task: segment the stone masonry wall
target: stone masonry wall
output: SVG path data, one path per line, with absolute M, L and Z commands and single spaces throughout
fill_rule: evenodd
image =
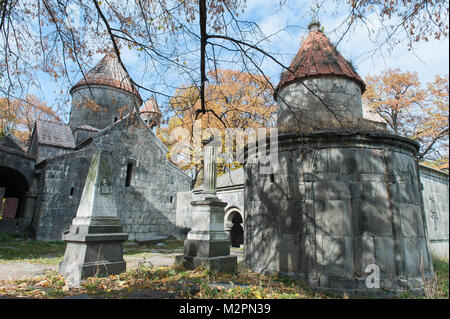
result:
M 389 135 L 373 134 L 316 133 L 302 137 L 286 136 L 279 139 L 279 170 L 275 175 L 260 174 L 258 164 L 246 163 L 245 168 L 245 246 L 244 261 L 250 269 L 260 272 L 279 272 L 308 281 L 314 285 L 327 288 L 365 289 L 365 270 L 368 265 L 375 264 L 380 268 L 381 287 L 389 289 L 401 286 L 420 287 L 422 283 L 422 270 L 426 277 L 432 273 L 431 258 L 427 244 L 423 212 L 421 206 L 416 164 L 414 159 L 415 145 L 407 140 Z
M 362 111 L 361 92 L 359 85 L 352 81 L 345 78 L 334 76 L 328 76 L 303 80 L 305 86 L 300 83 L 294 83 L 287 86 L 280 91 L 277 100 L 278 108 L 277 121 L 277 125 L 281 132 L 293 132 L 293 128 L 298 128 L 303 131 L 320 128 L 327 129 L 334 127 L 341 128 L 335 117 L 335 115 L 342 121 L 359 119 L 363 117 Z M 327 106 L 326 107 L 315 95 L 319 96 Z M 327 107 L 332 107 L 331 113 Z M 300 125 L 296 124 L 299 119 Z M 304 87 L 307 86 L 310 90 Z
M 129 234 L 129 240 L 144 240 L 163 235 L 178 235 L 179 230 L 176 226 L 176 192 L 189 190 L 191 181 L 190 177 L 169 163 L 166 158 L 166 148 L 142 120 L 133 116 L 130 121 L 126 119 L 117 123 L 94 137 L 93 141 L 84 147 L 94 149 L 103 149 L 111 152 L 113 180 L 113 190 L 116 201 L 117 211 L 123 222 L 123 230 Z M 39 212 L 39 221 L 36 227 L 36 234 L 39 239 L 50 240 L 60 240 L 62 232 L 68 227 L 75 216 L 93 150 L 77 151 L 78 156 L 67 155 L 53 160 L 45 165 L 45 178 L 43 182 L 43 198 Z M 127 165 L 132 164 L 132 176 L 130 186 L 126 186 Z M 70 188 L 75 186 L 75 194 L 70 198 Z
M 49 160 L 45 164 L 37 165 L 41 173 L 39 191 L 33 224 L 34 233 L 36 238 L 40 240 L 61 240 L 63 231 L 69 228 L 76 213 L 83 189 L 93 151 L 90 149 L 86 149 L 68 154 Z
M 135 102 L 139 107 L 142 102 L 135 96 L 123 90 L 107 86 L 97 85 L 90 85 L 89 87 L 85 86 L 76 88 L 72 93 L 72 102 L 70 120 L 70 125 L 72 129 L 82 125 L 89 125 L 96 128 L 103 129 L 112 124 L 130 112 L 133 108 Z M 95 106 L 91 101 L 96 101 L 98 106 Z
M 448 258 L 449 254 L 449 175 L 439 171 L 423 166 L 419 166 L 420 178 L 423 188 L 422 192 L 427 228 L 428 237 L 430 244 L 430 248 L 433 254 L 440 257 L 444 257 Z

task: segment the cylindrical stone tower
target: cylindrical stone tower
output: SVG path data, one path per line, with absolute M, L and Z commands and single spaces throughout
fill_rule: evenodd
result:
M 159 127 L 161 120 L 162 114 L 155 99 L 153 98 L 148 99 L 143 106 L 140 111 L 140 116 L 149 127 L 152 128 L 156 126 Z
M 118 61 L 117 56 L 112 52 L 108 52 L 100 62 L 81 79 L 78 83 L 74 85 L 70 91 L 72 98 L 72 102 L 70 118 L 70 125 L 73 131 L 79 126 L 88 125 L 99 129 L 103 129 L 115 122 L 125 115 L 132 111 L 136 105 L 138 109 L 142 103 L 142 99 Z
M 294 127 L 303 131 L 331 128 L 341 129 L 343 125 L 347 126 L 356 125 L 363 115 L 361 96 L 365 89 L 365 85 L 350 63 L 345 60 L 319 28 L 320 22 L 312 22 L 309 26 L 310 31 L 291 64 L 288 70 L 283 73 L 275 92 L 274 97 L 278 104 L 278 127 L 282 132 L 291 131 Z
M 317 287 L 328 289 L 377 292 L 381 289 L 397 290 L 403 287 L 423 289 L 423 278 L 428 279 L 433 272 L 431 256 L 428 248 L 416 159 L 419 144 L 409 139 L 379 131 L 355 130 L 354 122 L 350 121 L 347 127 L 330 126 L 328 130 L 319 124 L 334 120 L 302 87 L 298 82 L 315 83 L 320 87 L 322 96 L 330 100 L 332 96 L 336 102 L 345 101 L 342 112 L 355 119 L 362 117 L 360 92 L 365 86 L 356 73 L 347 73 L 344 60 L 332 46 L 322 45 L 305 53 L 302 48 L 292 64 L 299 63 L 299 68 L 307 68 L 296 76 L 290 77 L 284 76 L 278 86 L 279 119 L 280 133 L 277 145 L 271 145 L 270 149 L 278 148 L 278 168 L 274 174 L 261 174 L 260 163 L 247 159 L 244 170 L 245 174 L 245 246 L 244 261 L 247 267 L 257 272 L 280 273 L 308 282 Z M 293 113 L 307 112 L 318 125 L 307 128 L 292 121 L 289 109 L 281 98 L 287 99 L 293 95 L 288 104 Z M 320 31 L 312 29 L 305 42 L 310 43 L 312 38 L 320 38 L 322 42 L 330 43 Z M 340 72 L 335 66 L 330 54 L 338 57 Z M 322 74 L 317 73 L 318 68 L 324 70 Z M 255 154 L 249 148 L 246 154 Z

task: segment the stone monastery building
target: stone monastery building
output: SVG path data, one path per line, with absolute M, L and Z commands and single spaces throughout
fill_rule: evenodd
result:
M 302 278 L 317 286 L 354 288 L 361 284 L 365 264 L 375 263 L 382 267 L 384 287 L 397 286 L 406 275 L 409 285 L 415 285 L 420 276 L 419 264 L 428 273 L 432 272 L 431 253 L 448 256 L 448 174 L 417 165 L 415 158 L 419 145 L 414 141 L 387 133 L 386 124 L 364 118 L 361 96 L 365 89 L 365 83 L 319 29 L 319 23 L 310 23 L 310 32 L 290 65 L 291 72 L 283 73 L 274 95 L 278 105 L 277 125 L 279 130 L 278 147 L 279 168 L 271 174 L 260 174 L 258 163 L 245 162 L 244 168 L 220 177 L 217 182 L 219 198 L 226 202 L 224 222 L 233 246 L 245 245 L 244 261 L 249 268 L 261 272 L 281 272 Z M 105 150 L 111 153 L 114 195 L 117 209 L 130 240 L 146 240 L 160 236 L 184 236 L 190 225 L 190 202 L 201 194 L 202 188 L 191 189 L 192 179 L 166 159 L 168 150 L 151 129 L 160 122 L 161 114 L 155 100 L 148 100 L 138 113 L 127 115 L 132 108 L 139 109 L 144 102 L 113 54 L 109 53 L 71 89 L 72 104 L 69 124 L 39 120 L 35 125 L 28 149 L 11 135 L 0 138 L 0 197 L 3 203 L 0 231 L 30 231 L 39 240 L 59 240 L 75 216 L 92 157 L 96 150 Z
M 191 186 L 191 178 L 168 161 L 166 157 L 168 150 L 152 131 L 152 127 L 160 123 L 161 113 L 155 101 L 151 99 L 142 107 L 140 115 L 136 113 L 126 116 L 132 108 L 141 106 L 143 102 L 141 97 L 130 81 L 113 53 L 108 53 L 83 79 L 73 86 L 70 92 L 72 96 L 72 104 L 69 124 L 58 123 L 42 120 L 36 122 L 27 151 L 11 136 L 4 137 L 0 142 L 0 154 L 1 198 L 5 198 L 0 229 L 31 230 L 37 239 L 48 240 L 61 240 L 62 233 L 70 226 L 72 220 L 75 216 L 86 179 L 91 158 L 95 150 L 102 149 L 111 153 L 114 176 L 113 185 L 115 189 L 117 210 L 122 218 L 124 229 L 129 235 L 129 239 L 143 240 L 160 235 L 177 235 L 179 232 L 175 226 L 175 212 L 177 192 L 188 191 Z

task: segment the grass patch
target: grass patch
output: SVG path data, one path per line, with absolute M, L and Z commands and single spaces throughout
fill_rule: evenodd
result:
M 20 237 L 16 237 L 2 233 L 0 233 L 0 263 L 19 262 L 25 262 L 43 264 L 55 264 L 61 261 L 65 250 L 66 245 L 65 242 L 57 241 L 47 242 Z
M 435 273 L 435 278 L 425 283 L 425 287 L 426 297 L 435 299 L 437 298 L 442 299 L 440 298 L 449 299 L 449 259 L 445 258 L 433 257 L 433 265 Z
M 134 241 L 133 242 L 127 241 L 123 245 L 124 254 L 128 256 L 138 257 L 142 257 L 146 255 L 153 253 L 151 252 L 156 252 L 161 254 L 167 253 L 167 254 L 175 252 L 175 251 L 183 249 L 184 245 L 184 240 L 163 240 L 165 241 L 150 243 L 146 243 L 140 244 Z M 157 245 L 161 243 L 164 245 Z
M 49 242 L 20 237 L 4 233 L 0 233 L 0 263 L 23 262 L 48 265 L 55 265 L 62 261 L 66 247 L 66 243 L 62 241 L 53 241 Z M 133 242 L 125 242 L 123 247 L 124 249 L 124 256 L 141 257 L 152 255 L 152 253 L 172 253 L 178 249 L 183 248 L 183 240 L 165 240 L 162 246 L 157 246 L 158 243 L 142 244 L 137 244 Z

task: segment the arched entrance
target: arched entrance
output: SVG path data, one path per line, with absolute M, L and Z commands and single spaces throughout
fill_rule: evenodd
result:
M 243 219 L 240 211 L 236 208 L 232 209 L 229 209 L 225 216 L 225 230 L 229 232 L 231 247 L 240 247 L 244 240 L 243 225 Z
M 21 218 L 24 216 L 26 195 L 29 189 L 29 184 L 26 178 L 18 171 L 9 167 L 0 166 L 0 212 L 2 219 L 8 219 Z

